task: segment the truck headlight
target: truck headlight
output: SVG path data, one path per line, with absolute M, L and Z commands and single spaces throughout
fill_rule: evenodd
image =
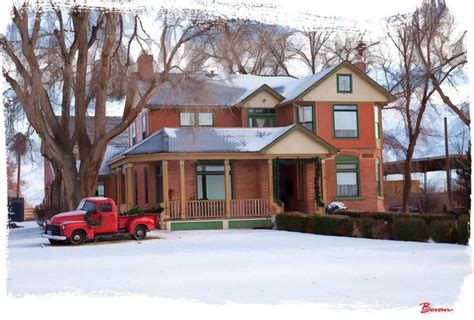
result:
M 66 228 L 66 225 L 63 224 L 62 227 L 63 232 Z

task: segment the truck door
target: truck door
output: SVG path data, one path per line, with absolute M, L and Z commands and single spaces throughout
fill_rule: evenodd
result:
M 117 212 L 113 212 L 113 207 L 111 202 L 103 202 L 99 204 L 97 209 L 97 213 L 102 219 L 102 224 L 95 229 L 95 234 L 102 234 L 113 233 L 117 232 L 117 228 L 118 222 Z

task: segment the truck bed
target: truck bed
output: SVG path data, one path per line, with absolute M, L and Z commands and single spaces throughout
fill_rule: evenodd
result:
M 128 229 L 127 228 L 132 221 L 139 218 L 143 218 L 145 217 L 151 219 L 155 222 L 155 226 L 157 226 L 157 222 L 158 220 L 159 214 L 155 214 L 151 213 L 150 214 L 138 215 L 128 215 L 126 216 L 122 215 L 118 215 L 118 230 L 124 229 Z

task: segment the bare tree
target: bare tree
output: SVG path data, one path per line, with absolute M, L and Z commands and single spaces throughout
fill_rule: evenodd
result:
M 325 57 L 325 46 L 330 39 L 331 32 L 325 31 L 316 31 L 300 31 L 299 34 L 303 39 L 302 44 L 294 49 L 295 52 L 303 62 L 307 65 L 310 70 L 313 75 L 320 70 L 319 69 L 326 66 L 327 60 L 322 57 Z
M 72 209 L 82 197 L 94 194 L 99 170 L 108 142 L 127 128 L 142 110 L 148 100 L 165 80 L 167 75 L 174 66 L 175 57 L 185 43 L 203 35 L 211 26 L 204 21 L 187 20 L 188 26 L 179 25 L 181 32 L 175 32 L 179 26 L 164 23 L 161 29 L 160 54 L 160 71 L 144 94 L 137 95 L 137 73 L 130 73 L 130 47 L 133 41 L 139 41 L 139 19 L 134 19 L 134 32 L 127 38 L 124 21 L 128 17 L 118 11 L 85 8 L 80 6 L 74 6 L 68 9 L 53 7 L 53 11 L 45 11 L 40 7 L 30 7 L 26 4 L 19 7 L 14 6 L 12 12 L 12 27 L 19 39 L 2 35 L 0 41 L 3 53 L 13 67 L 3 67 L 3 75 L 21 103 L 28 121 L 42 140 L 42 152 L 52 163 L 55 170 L 61 177 L 61 209 Z M 116 127 L 106 131 L 106 121 L 107 101 L 126 96 L 122 120 Z M 94 114 L 94 132 L 87 132 L 86 118 L 90 112 Z M 73 151 L 76 144 L 78 149 L 78 160 Z
M 433 14 L 436 10 L 433 3 L 424 5 L 416 10 L 409 20 L 401 16 L 394 16 L 390 22 L 392 26 L 389 30 L 388 36 L 395 49 L 397 57 L 394 61 L 384 60 L 382 68 L 385 72 L 385 77 L 392 92 L 398 97 L 398 101 L 387 108 L 396 110 L 403 120 L 405 128 L 405 136 L 385 135 L 390 145 L 402 152 L 404 156 L 404 168 L 403 172 L 404 180 L 402 197 L 402 211 L 408 213 L 409 209 L 410 193 L 412 183 L 411 176 L 411 169 L 413 157 L 418 139 L 423 136 L 430 135 L 430 127 L 425 118 L 427 108 L 432 107 L 436 110 L 437 106 L 432 98 L 436 88 L 432 82 L 433 70 L 439 69 L 438 60 L 436 56 L 437 29 L 438 17 Z M 446 70 L 443 76 L 438 79 L 440 85 L 454 74 L 455 67 Z

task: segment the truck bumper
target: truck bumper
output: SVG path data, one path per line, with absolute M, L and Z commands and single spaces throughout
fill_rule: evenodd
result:
M 43 233 L 40 235 L 44 238 L 50 239 L 53 240 L 65 240 L 68 239 L 64 236 L 60 236 L 50 235 Z

